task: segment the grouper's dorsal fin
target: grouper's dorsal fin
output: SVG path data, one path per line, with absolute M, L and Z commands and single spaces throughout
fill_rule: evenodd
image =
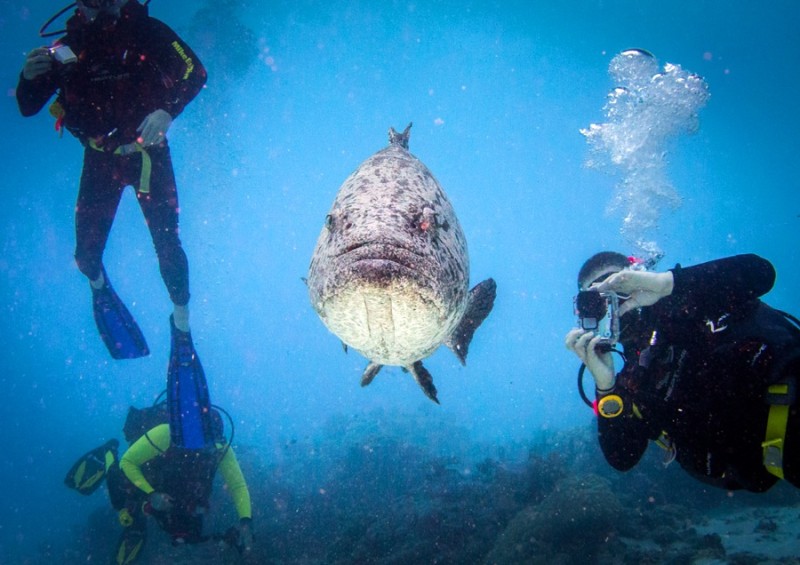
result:
M 390 145 L 398 145 L 404 149 L 408 149 L 409 147 L 410 130 L 413 124 L 414 123 L 409 123 L 409 124 L 402 133 L 398 133 L 393 127 L 390 127 L 389 132 L 389 141 Z
M 467 308 L 459 324 L 444 344 L 455 353 L 463 365 L 465 364 L 469 345 L 476 330 L 492 310 L 496 294 L 496 284 L 494 280 L 489 278 L 476 285 L 470 292 Z

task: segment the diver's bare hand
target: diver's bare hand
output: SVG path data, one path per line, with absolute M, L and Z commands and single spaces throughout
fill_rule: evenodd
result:
M 565 340 L 565 346 L 579 357 L 589 370 L 595 381 L 596 387 L 600 390 L 607 390 L 612 388 L 615 383 L 614 367 L 612 354 L 597 347 L 603 338 L 580 328 L 576 328 L 567 333 Z
M 620 317 L 633 309 L 652 305 L 662 298 L 669 296 L 672 292 L 674 284 L 674 279 L 671 271 L 660 273 L 629 270 L 625 269 L 614 274 L 603 281 L 590 287 L 601 292 L 614 292 L 620 295 L 626 295 L 630 298 L 621 302 L 618 313 Z

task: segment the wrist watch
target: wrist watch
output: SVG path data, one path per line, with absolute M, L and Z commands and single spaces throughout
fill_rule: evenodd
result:
M 611 394 L 601 398 L 598 402 L 597 409 L 599 415 L 606 418 L 614 418 L 618 416 L 622 413 L 624 405 L 621 397 L 615 394 Z

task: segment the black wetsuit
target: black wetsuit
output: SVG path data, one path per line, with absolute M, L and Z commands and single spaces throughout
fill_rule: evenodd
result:
M 38 113 L 54 93 L 58 93 L 57 101 L 63 109 L 63 124 L 85 147 L 84 163 L 76 209 L 76 261 L 80 270 L 93 281 L 99 276 L 102 266 L 102 256 L 124 187 L 130 184 L 140 190 L 145 157 L 150 159 L 149 192 L 137 190 L 137 198 L 149 228 L 159 261 L 160 270 L 173 302 L 181 306 L 189 302 L 188 264 L 178 234 L 178 198 L 168 142 L 146 148 L 147 156 L 138 151 L 122 155 L 113 152 L 121 147 L 129 148 L 138 138 L 137 128 L 150 113 L 161 108 L 175 118 L 202 88 L 206 80 L 206 71 L 193 51 L 165 24 L 149 16 L 145 6 L 131 0 L 122 8 L 120 19 L 113 25 L 85 24 L 77 13 L 67 21 L 67 33 L 59 42 L 69 46 L 78 58 L 77 63 L 55 64 L 53 70 L 32 80 L 20 78 L 16 93 L 21 113 L 26 117 Z
M 789 374 L 799 374 L 800 336 L 785 323 L 782 316 L 758 299 L 772 288 L 776 275 L 771 263 L 755 255 L 740 255 L 686 268 L 675 267 L 673 293 L 652 306 L 624 315 L 620 340 L 627 358 L 613 391 L 623 399 L 624 411 L 618 418 L 598 418 L 599 443 L 608 462 L 617 470 L 629 470 L 640 460 L 649 442 L 665 432 L 673 445 L 675 458 L 687 472 L 707 483 L 724 488 L 765 491 L 778 480 L 764 468 L 762 450 L 769 407 L 766 398 L 767 385 Z M 800 421 L 795 403 L 788 421 L 784 466 L 786 479 L 800 487 Z

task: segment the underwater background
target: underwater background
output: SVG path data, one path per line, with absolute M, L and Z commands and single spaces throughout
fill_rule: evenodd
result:
M 800 539 L 787 529 L 800 518 L 800 496 L 783 484 L 762 496 L 711 490 L 686 478 L 676 465 L 663 469 L 657 450 L 624 476 L 608 468 L 594 440 L 594 416 L 577 395 L 577 361 L 563 346 L 564 335 L 575 323 L 572 306 L 577 269 L 590 254 L 605 249 L 639 253 L 623 220 L 630 208 L 654 214 L 641 235 L 664 251 L 660 270 L 740 253 L 758 253 L 774 263 L 779 278 L 765 301 L 798 316 L 800 188 L 797 175 L 800 5 L 790 0 L 765 3 L 609 1 L 280 2 L 152 0 L 150 14 L 165 21 L 192 46 L 210 72 L 206 88 L 174 123 L 169 135 L 181 203 L 181 237 L 190 262 L 192 333 L 209 382 L 211 399 L 234 416 L 236 450 L 253 495 L 256 563 L 471 563 L 710 560 L 741 562 L 756 550 L 735 545 L 756 535 L 762 554 L 796 564 Z M 36 31 L 63 4 L 0 0 L 3 198 L 0 214 L 0 372 L 2 451 L 0 462 L 0 563 L 82 563 L 107 560 L 120 529 L 103 490 L 86 499 L 63 487 L 63 477 L 77 456 L 113 437 L 118 438 L 129 406 L 148 406 L 165 387 L 171 307 L 146 227 L 131 190 L 122 200 L 104 259 L 111 279 L 148 338 L 150 357 L 112 362 L 96 332 L 87 282 L 74 265 L 74 213 L 83 149 L 67 135 L 60 139 L 46 110 L 30 120 L 20 117 L 13 94 L 26 52 L 45 43 Z M 303 280 L 324 218 L 342 181 L 366 158 L 387 144 L 387 130 L 412 123 L 410 151 L 428 166 L 452 201 L 469 243 L 472 284 L 491 276 L 499 284 L 495 309 L 476 333 L 465 368 L 443 347 L 426 362 L 439 391 L 440 406 L 430 402 L 400 368 L 386 368 L 367 389 L 359 386 L 366 359 L 342 346 L 315 316 Z M 619 190 L 627 174 L 611 162 L 602 167 L 581 129 L 608 122 L 609 64 L 616 53 L 636 46 L 703 78 L 709 95 L 673 133 L 656 141 L 673 198 L 659 201 L 647 187 Z M 164 557 L 170 546 L 151 529 L 146 562 L 215 562 L 233 557 Z M 236 521 L 232 505 L 218 484 L 209 528 L 221 531 Z M 756 525 L 733 536 L 707 513 L 747 515 Z

